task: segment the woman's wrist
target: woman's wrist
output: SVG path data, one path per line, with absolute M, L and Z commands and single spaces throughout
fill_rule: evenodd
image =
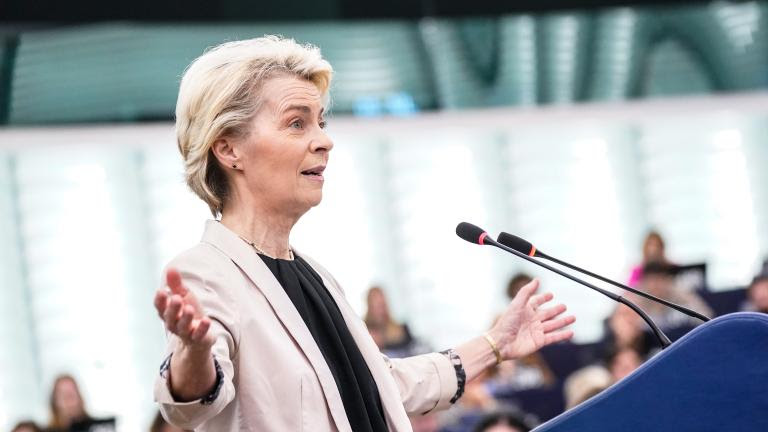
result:
M 508 336 L 504 332 L 497 328 L 491 328 L 485 335 L 492 339 L 495 345 L 496 351 L 498 351 L 501 361 L 510 360 L 505 354 L 505 346 L 508 342 Z M 491 348 L 493 352 L 493 347 L 491 347 Z M 487 339 L 486 337 L 486 342 L 488 342 Z M 489 346 L 491 345 L 489 342 Z
M 456 352 L 461 358 L 466 374 L 467 381 L 470 381 L 487 369 L 497 364 L 496 355 L 487 341 L 483 336 L 479 336 L 457 347 Z
M 496 341 L 497 339 L 492 336 L 490 331 L 484 334 L 483 336 L 488 343 L 492 350 L 496 359 L 496 366 L 502 363 L 503 359 L 499 349 Z
M 169 382 L 169 388 L 174 398 L 180 401 L 190 401 L 198 399 L 210 393 L 216 384 L 216 370 L 214 365 L 211 347 L 180 345 L 175 351 L 170 359 Z

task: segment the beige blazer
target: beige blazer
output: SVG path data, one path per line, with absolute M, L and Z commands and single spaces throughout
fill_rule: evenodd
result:
M 310 332 L 284 290 L 253 249 L 235 234 L 216 221 L 208 221 L 201 242 L 174 259 L 168 266 L 179 270 L 186 286 L 194 292 L 213 321 L 211 329 L 217 338 L 212 350 L 223 371 L 224 383 L 214 403 L 205 405 L 198 401 L 177 403 L 170 394 L 167 380 L 162 374 L 156 379 L 154 393 L 164 417 L 177 426 L 198 431 L 333 431 L 352 432 L 334 378 Z M 449 360 L 442 354 L 434 353 L 403 359 L 388 359 L 380 353 L 361 319 L 354 313 L 338 283 L 326 270 L 304 255 L 300 254 L 318 273 L 334 299 L 373 376 L 379 391 L 389 431 L 411 431 L 407 414 L 420 414 L 448 407 L 457 387 L 455 371 Z M 168 353 L 173 352 L 178 340 L 173 334 L 168 334 Z

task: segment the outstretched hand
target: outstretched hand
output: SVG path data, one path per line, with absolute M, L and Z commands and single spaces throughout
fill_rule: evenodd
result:
M 167 289 L 160 289 L 155 293 L 154 305 L 167 330 L 175 334 L 187 348 L 205 350 L 210 348 L 214 343 L 213 335 L 208 331 L 211 324 L 210 318 L 206 316 L 195 295 L 183 285 L 179 272 L 173 269 L 169 269 L 166 274 Z
M 551 293 L 535 294 L 539 286 L 539 281 L 535 279 L 522 287 L 518 293 L 498 320 L 489 333 L 495 340 L 502 357 L 505 360 L 523 357 L 534 352 L 547 345 L 570 339 L 573 335 L 573 331 L 564 328 L 576 321 L 573 315 L 563 316 L 567 306 L 560 304 L 546 308 L 541 307 L 554 298 Z

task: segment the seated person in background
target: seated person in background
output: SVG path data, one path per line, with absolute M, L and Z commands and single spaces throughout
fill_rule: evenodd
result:
M 566 409 L 570 409 L 578 405 L 603 391 L 611 385 L 613 380 L 611 374 L 603 366 L 595 365 L 591 365 L 578 370 L 574 372 L 565 380 L 564 387 L 564 396 L 566 403 Z
M 165 421 L 160 412 L 158 412 L 155 417 L 150 428 L 150 432 L 184 432 L 184 430 L 180 428 L 170 424 Z
M 439 414 L 440 423 L 444 429 L 453 430 L 467 430 L 470 425 L 474 424 L 474 419 L 480 418 L 485 419 L 495 418 L 501 414 L 510 414 L 514 413 L 516 418 L 523 418 L 522 411 L 515 405 L 495 398 L 491 390 L 491 381 L 498 372 L 498 366 L 486 370 L 475 379 L 466 383 L 464 394 L 451 409 Z M 497 425 L 496 421 L 485 422 L 481 419 L 475 430 L 497 430 L 479 428 L 484 424 L 490 426 Z M 535 424 L 535 416 L 529 415 L 529 423 Z M 521 430 L 529 430 L 529 427 Z M 505 431 L 509 429 L 498 429 Z
M 630 346 L 625 346 L 614 350 L 607 358 L 607 366 L 612 378 L 612 382 L 617 382 L 633 372 L 635 370 L 642 364 L 644 360 L 640 353 Z
M 621 349 L 630 348 L 644 356 L 648 354 L 651 346 L 655 343 L 652 334 L 646 330 L 647 324 L 633 310 L 626 306 L 618 303 L 613 312 L 604 322 L 604 334 L 600 346 L 601 355 L 610 355 L 614 352 Z
M 83 399 L 77 383 L 71 375 L 64 374 L 57 377 L 54 382 L 49 401 L 51 413 L 51 420 L 46 432 L 88 432 L 95 429 L 101 432 L 115 430 L 115 422 L 113 418 L 107 419 L 95 419 L 87 413 Z
M 17 424 L 12 430 L 11 432 L 42 432 L 39 426 L 33 421 L 22 421 Z
M 647 234 L 644 240 L 642 254 L 643 255 L 642 262 L 632 269 L 627 285 L 631 287 L 637 287 L 643 275 L 643 268 L 649 263 L 654 262 L 666 264 L 670 265 L 671 263 L 667 258 L 665 254 L 665 244 L 661 234 L 654 230 L 650 230 Z
M 364 321 L 370 333 L 380 350 L 390 357 L 401 358 L 431 352 L 428 347 L 411 335 L 408 325 L 396 322 L 391 316 L 387 299 L 382 288 L 375 286 L 369 289 L 367 295 L 367 310 L 365 314 Z
M 463 396 L 463 400 L 460 400 L 462 409 L 472 412 L 486 412 L 497 408 L 499 402 L 495 399 L 487 385 L 489 381 L 498 373 L 498 365 L 485 371 L 474 380 L 465 384 L 465 392 Z
M 764 271 L 754 277 L 747 291 L 747 295 L 749 304 L 746 310 L 764 313 L 768 313 L 768 271 Z
M 675 280 L 676 266 L 663 262 L 650 262 L 644 266 L 640 289 L 650 294 L 694 310 L 705 315 L 713 316 L 713 310 L 695 293 L 678 287 Z M 701 321 L 683 314 L 663 305 L 640 297 L 637 302 L 640 307 L 646 311 L 662 330 L 697 326 Z
M 71 375 L 64 374 L 57 377 L 54 382 L 49 401 L 51 413 L 51 418 L 48 429 L 50 432 L 69 431 L 74 424 L 90 420 L 91 416 L 87 413 L 83 399 L 77 383 Z
M 501 411 L 489 414 L 481 419 L 474 429 L 474 432 L 529 432 L 535 425 L 522 414 L 511 410 L 509 411 Z

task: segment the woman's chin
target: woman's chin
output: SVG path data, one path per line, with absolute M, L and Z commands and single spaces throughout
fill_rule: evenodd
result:
M 306 211 L 320 204 L 322 200 L 322 190 L 318 191 L 314 191 L 306 196 L 303 201 L 306 207 Z
M 319 205 L 322 201 L 322 193 L 321 193 L 316 197 L 311 200 L 310 207 L 314 207 Z

